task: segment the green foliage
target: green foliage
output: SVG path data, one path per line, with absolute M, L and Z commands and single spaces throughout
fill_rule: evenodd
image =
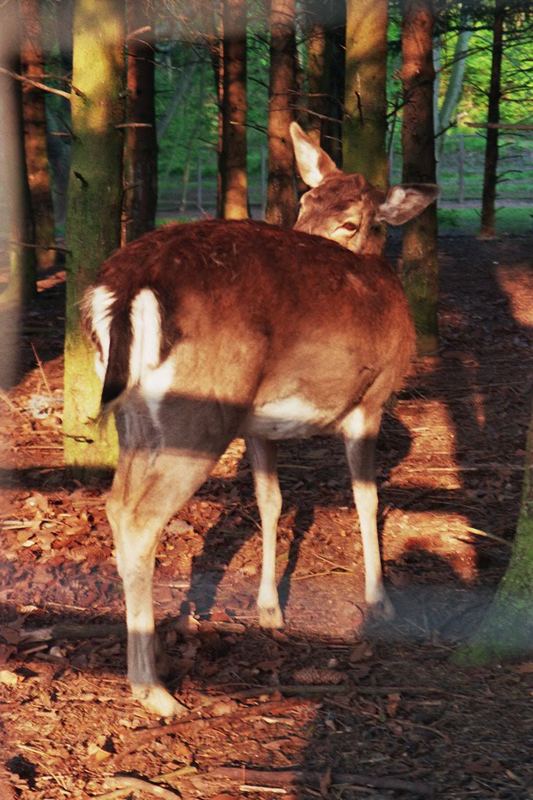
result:
M 163 123 L 166 127 L 159 141 L 159 157 L 160 191 L 163 196 L 170 191 L 188 175 L 189 183 L 194 183 L 200 162 L 203 177 L 216 179 L 217 167 L 216 151 L 218 135 L 217 102 L 214 70 L 207 46 L 201 43 L 179 42 L 170 42 L 161 48 L 160 67 L 156 72 L 156 111 L 159 124 Z M 248 34 L 248 166 L 249 174 L 258 178 L 260 174 L 262 154 L 266 146 L 266 126 L 268 95 L 268 42 L 264 35 Z M 176 107 L 168 124 L 166 117 L 174 103 Z
M 158 126 L 166 126 L 159 143 L 160 192 L 163 206 L 186 209 L 182 201 L 186 190 L 189 199 L 198 198 L 206 209 L 213 211 L 216 193 L 218 121 L 214 70 L 206 42 L 198 37 L 184 37 L 180 42 L 174 33 L 158 45 L 156 78 Z M 440 102 L 446 93 L 458 33 L 466 23 L 473 27 L 473 34 L 469 41 L 467 66 L 462 96 L 453 119 L 454 126 L 446 136 L 439 177 L 444 201 L 477 200 L 481 197 L 485 140 L 485 128 L 471 128 L 469 123 L 482 125 L 486 120 L 492 37 L 494 1 L 469 3 L 456 0 L 441 0 L 436 6 L 438 11 L 437 30 L 441 47 Z M 266 128 L 268 105 L 268 35 L 265 18 L 256 3 L 250 2 L 250 23 L 248 37 L 248 164 L 251 204 L 257 208 L 262 203 L 263 185 L 262 169 L 266 156 Z M 502 121 L 509 123 L 532 123 L 530 98 L 533 94 L 533 61 L 531 57 L 532 24 L 524 10 L 524 4 L 515 2 L 506 22 L 503 73 Z M 498 195 L 506 201 L 528 199 L 533 181 L 533 148 L 529 132 L 501 131 Z M 401 18 L 397 3 L 391 2 L 388 38 L 388 140 L 394 152 L 392 182 L 398 182 L 401 174 L 400 140 L 402 93 L 399 73 L 401 66 Z M 509 225 L 512 231 L 524 229 L 528 222 L 520 210 L 501 209 L 497 226 Z M 298 35 L 300 64 L 305 74 L 307 30 L 303 26 Z M 460 179 L 459 150 L 464 149 L 463 177 Z M 165 118 L 174 103 L 175 109 L 168 126 Z M 466 225 L 471 229 L 472 215 L 465 214 Z M 203 180 L 201 197 L 198 188 L 199 171 Z M 460 144 L 458 133 L 464 137 Z

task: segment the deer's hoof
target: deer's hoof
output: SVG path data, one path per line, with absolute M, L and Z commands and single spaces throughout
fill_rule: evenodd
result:
M 132 691 L 134 698 L 148 711 L 160 717 L 170 717 L 181 716 L 188 713 L 188 709 L 180 703 L 162 686 L 157 684 L 153 685 L 137 684 L 132 684 Z
M 283 615 L 278 605 L 274 607 L 259 607 L 258 610 L 260 627 L 268 629 L 280 629 L 284 627 Z
M 395 609 L 387 594 L 384 591 L 379 597 L 367 602 L 368 611 L 371 617 L 376 620 L 383 621 L 390 621 L 394 619 L 396 615 Z

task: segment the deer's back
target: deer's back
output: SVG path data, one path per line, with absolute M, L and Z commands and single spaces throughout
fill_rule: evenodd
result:
M 157 297 L 161 314 L 161 360 L 174 359 L 174 381 L 196 397 L 205 393 L 221 397 L 224 401 L 264 408 L 288 398 L 301 397 L 334 421 L 348 402 L 357 401 L 378 376 L 385 371 L 390 392 L 404 375 L 412 353 L 413 331 L 406 300 L 397 277 L 385 261 L 374 256 L 360 257 L 323 238 L 250 221 L 205 221 L 189 224 L 168 226 L 146 235 L 114 254 L 102 267 L 98 283 L 113 294 L 112 319 L 124 319 L 136 295 L 147 287 Z

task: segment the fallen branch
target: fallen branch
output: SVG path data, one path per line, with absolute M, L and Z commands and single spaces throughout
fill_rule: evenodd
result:
M 98 623 L 75 624 L 71 623 L 58 623 L 51 626 L 21 631 L 21 641 L 47 641 L 64 639 L 68 640 L 102 638 L 113 636 L 122 640 L 126 639 L 127 631 L 125 623 L 114 623 L 110 624 Z M 214 632 L 233 634 L 240 634 L 245 632 L 246 628 L 242 623 L 206 620 L 198 622 L 197 627 L 185 633 L 188 635 L 192 635 L 198 632 L 203 633 Z M 50 605 L 56 605 L 62 608 L 62 604 L 47 603 Z M 78 610 L 87 610 L 81 608 Z
M 244 785 L 253 783 L 271 787 L 292 788 L 305 784 L 320 785 L 321 773 L 292 769 L 273 771 L 242 767 L 220 767 L 208 771 L 207 775 L 208 779 L 218 778 L 232 781 Z M 434 795 L 434 787 L 427 783 L 419 781 L 411 781 L 394 777 L 355 773 L 331 773 L 331 785 L 353 785 L 410 792 L 416 794 L 430 797 Z

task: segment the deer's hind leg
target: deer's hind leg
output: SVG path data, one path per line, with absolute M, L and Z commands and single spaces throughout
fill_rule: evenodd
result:
M 394 609 L 384 588 L 377 527 L 378 496 L 376 483 L 375 464 L 376 445 L 382 416 L 382 406 L 370 402 L 356 406 L 345 418 L 342 424 L 346 453 L 351 475 L 353 495 L 358 514 L 362 539 L 365 575 L 365 600 L 370 610 L 378 616 L 388 619 L 394 617 Z
M 107 506 L 107 513 L 114 537 L 118 570 L 123 582 L 125 596 L 128 637 L 128 677 L 135 697 L 149 710 L 161 716 L 170 716 L 183 713 L 184 708 L 162 685 L 157 675 L 155 655 L 155 629 L 153 609 L 152 583 L 156 549 L 161 531 L 172 515 L 182 507 L 204 481 L 231 438 L 230 432 L 226 436 L 209 440 L 209 448 L 189 447 L 180 449 L 177 445 L 178 436 L 173 436 L 173 447 L 154 440 L 154 432 L 147 417 L 126 417 L 122 419 L 121 454 Z M 202 422 L 197 420 L 197 432 Z
M 276 558 L 277 528 L 282 505 L 282 501 L 276 466 L 277 446 L 275 442 L 258 437 L 248 437 L 246 442 L 254 479 L 256 498 L 260 514 L 262 527 L 262 564 L 261 579 L 257 602 L 260 626 L 264 628 L 283 628 L 283 620 L 276 583 Z

